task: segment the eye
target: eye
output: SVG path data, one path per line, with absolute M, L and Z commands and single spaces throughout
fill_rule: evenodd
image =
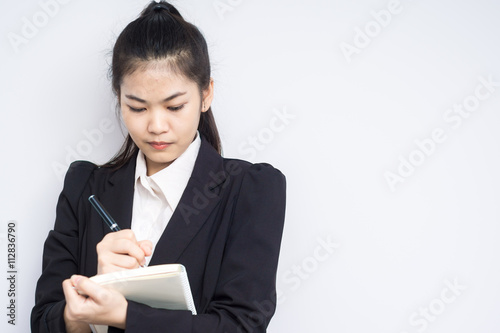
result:
M 184 106 L 186 104 L 184 104 L 174 107 L 169 107 L 167 108 L 171 111 L 177 111 L 181 110 Z
M 145 110 L 145 108 L 139 108 L 141 109 L 130 107 L 132 106 L 128 106 L 131 111 L 134 112 L 141 112 Z

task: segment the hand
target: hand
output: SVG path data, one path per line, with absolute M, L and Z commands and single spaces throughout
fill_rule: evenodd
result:
M 74 275 L 69 279 L 64 280 L 62 285 L 66 301 L 66 305 L 64 311 L 64 318 L 68 332 L 89 332 L 88 323 L 112 326 L 123 329 L 125 329 L 126 323 L 126 315 L 128 304 L 127 300 L 119 292 L 99 285 L 86 277 L 78 275 Z M 80 295 L 79 292 L 88 296 L 88 297 Z
M 145 257 L 152 255 L 152 244 L 150 241 L 146 240 L 138 242 L 135 237 L 134 233 L 129 229 L 121 230 L 122 231 L 108 233 L 96 247 L 98 258 L 98 263 L 97 274 L 103 274 L 121 270 L 137 268 L 146 262 Z

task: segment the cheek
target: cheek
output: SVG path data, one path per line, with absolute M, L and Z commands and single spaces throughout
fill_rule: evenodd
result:
M 135 118 L 129 115 L 126 115 L 122 114 L 122 117 L 124 124 L 131 136 L 134 136 L 139 133 L 140 124 L 139 123 Z
M 200 119 L 201 114 L 200 110 L 196 109 L 190 115 L 188 122 L 188 126 L 185 127 L 187 127 L 191 129 L 193 129 L 191 128 L 197 129 Z
M 187 135 L 196 130 L 198 126 L 199 120 L 199 114 L 197 110 L 189 110 L 189 112 L 179 116 L 175 117 L 171 117 L 169 120 L 170 129 L 175 132 L 182 133 Z

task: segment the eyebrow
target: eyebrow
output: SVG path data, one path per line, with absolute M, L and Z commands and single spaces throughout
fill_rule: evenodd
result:
M 164 99 L 162 102 L 167 102 L 179 96 L 184 95 L 188 92 L 178 92 Z M 135 100 L 142 103 L 146 103 L 146 101 L 136 96 L 127 94 L 126 97 L 130 99 Z

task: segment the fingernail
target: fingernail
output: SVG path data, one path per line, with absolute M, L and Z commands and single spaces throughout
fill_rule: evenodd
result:
M 73 285 L 77 285 L 79 280 L 81 279 L 81 276 L 79 276 L 73 275 L 71 278 L 71 279 L 73 283 Z

